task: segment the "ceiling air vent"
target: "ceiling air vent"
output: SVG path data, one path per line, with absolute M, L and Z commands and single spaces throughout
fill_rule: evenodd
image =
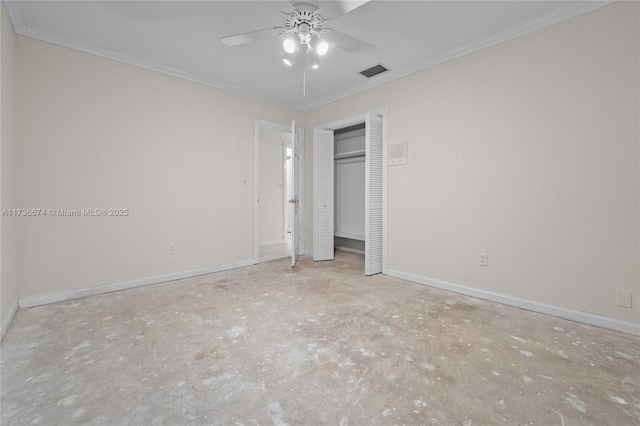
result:
M 388 68 L 387 68 L 380 64 L 379 64 L 367 69 L 362 71 L 359 73 L 368 78 L 370 78 L 374 76 L 382 73 L 388 71 Z

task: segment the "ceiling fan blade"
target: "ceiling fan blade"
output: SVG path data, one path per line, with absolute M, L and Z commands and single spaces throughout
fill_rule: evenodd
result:
M 378 49 L 377 47 L 368 43 L 338 31 L 332 29 L 326 33 L 325 38 L 329 43 L 340 49 L 353 54 L 365 56 L 375 53 Z
M 313 3 L 319 5 L 319 11 L 323 18 L 328 20 L 332 20 L 342 15 L 346 14 L 359 7 L 369 2 L 371 0 L 343 0 L 339 1 L 318 1 Z
M 235 46 L 248 43 L 269 37 L 277 35 L 279 30 L 282 29 L 279 27 L 274 27 L 240 34 L 221 38 L 222 43 L 228 46 Z

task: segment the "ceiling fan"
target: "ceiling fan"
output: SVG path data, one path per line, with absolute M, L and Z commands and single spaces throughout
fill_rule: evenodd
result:
M 307 52 L 307 64 L 312 68 L 316 68 L 318 64 L 317 57 L 326 54 L 330 44 L 347 52 L 357 54 L 366 54 L 372 52 L 377 47 L 363 41 L 325 26 L 330 21 L 355 9 L 368 2 L 370 0 L 361 0 L 359 1 L 325 1 L 321 2 L 303 1 L 291 1 L 295 11 L 288 13 L 283 11 L 284 19 L 284 26 L 267 28 L 235 35 L 224 37 L 220 40 L 227 46 L 236 46 L 275 36 L 280 36 L 284 38 L 283 45 L 286 53 L 282 60 L 289 66 L 293 66 L 293 54 L 299 50 Z M 310 56 L 309 52 L 313 52 Z

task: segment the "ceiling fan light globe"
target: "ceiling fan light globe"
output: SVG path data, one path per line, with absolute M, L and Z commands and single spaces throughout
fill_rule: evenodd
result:
M 318 44 L 317 49 L 317 51 L 318 55 L 322 55 L 321 56 L 327 53 L 329 47 L 327 42 L 323 40 Z
M 316 52 L 312 52 L 310 56 L 307 59 L 307 63 L 309 67 L 313 70 L 318 69 L 320 64 L 320 61 L 318 57 L 315 53 Z
M 284 50 L 288 53 L 293 53 L 296 49 L 296 45 L 294 40 L 290 38 L 288 38 L 283 41 L 283 46 Z
M 282 60 L 287 66 L 292 67 L 293 65 L 293 63 L 291 59 L 288 55 L 285 55 L 282 59 Z

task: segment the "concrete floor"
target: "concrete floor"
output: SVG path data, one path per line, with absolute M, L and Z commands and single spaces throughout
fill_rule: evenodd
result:
M 433 425 L 537 424 L 542 425 L 627 425 L 640 423 L 640 337 L 606 330 L 479 300 L 383 276 L 363 277 L 363 256 L 342 252 L 334 262 L 315 263 L 303 256 L 297 269 L 291 269 L 286 259 L 205 276 L 19 311 L 1 346 L 1 422 L 7 425 L 137 424 L 306 425 Z
M 289 234 L 284 242 L 277 244 L 262 246 L 259 247 L 259 261 L 260 263 L 277 259 L 283 259 L 281 258 L 291 257 L 291 238 Z

